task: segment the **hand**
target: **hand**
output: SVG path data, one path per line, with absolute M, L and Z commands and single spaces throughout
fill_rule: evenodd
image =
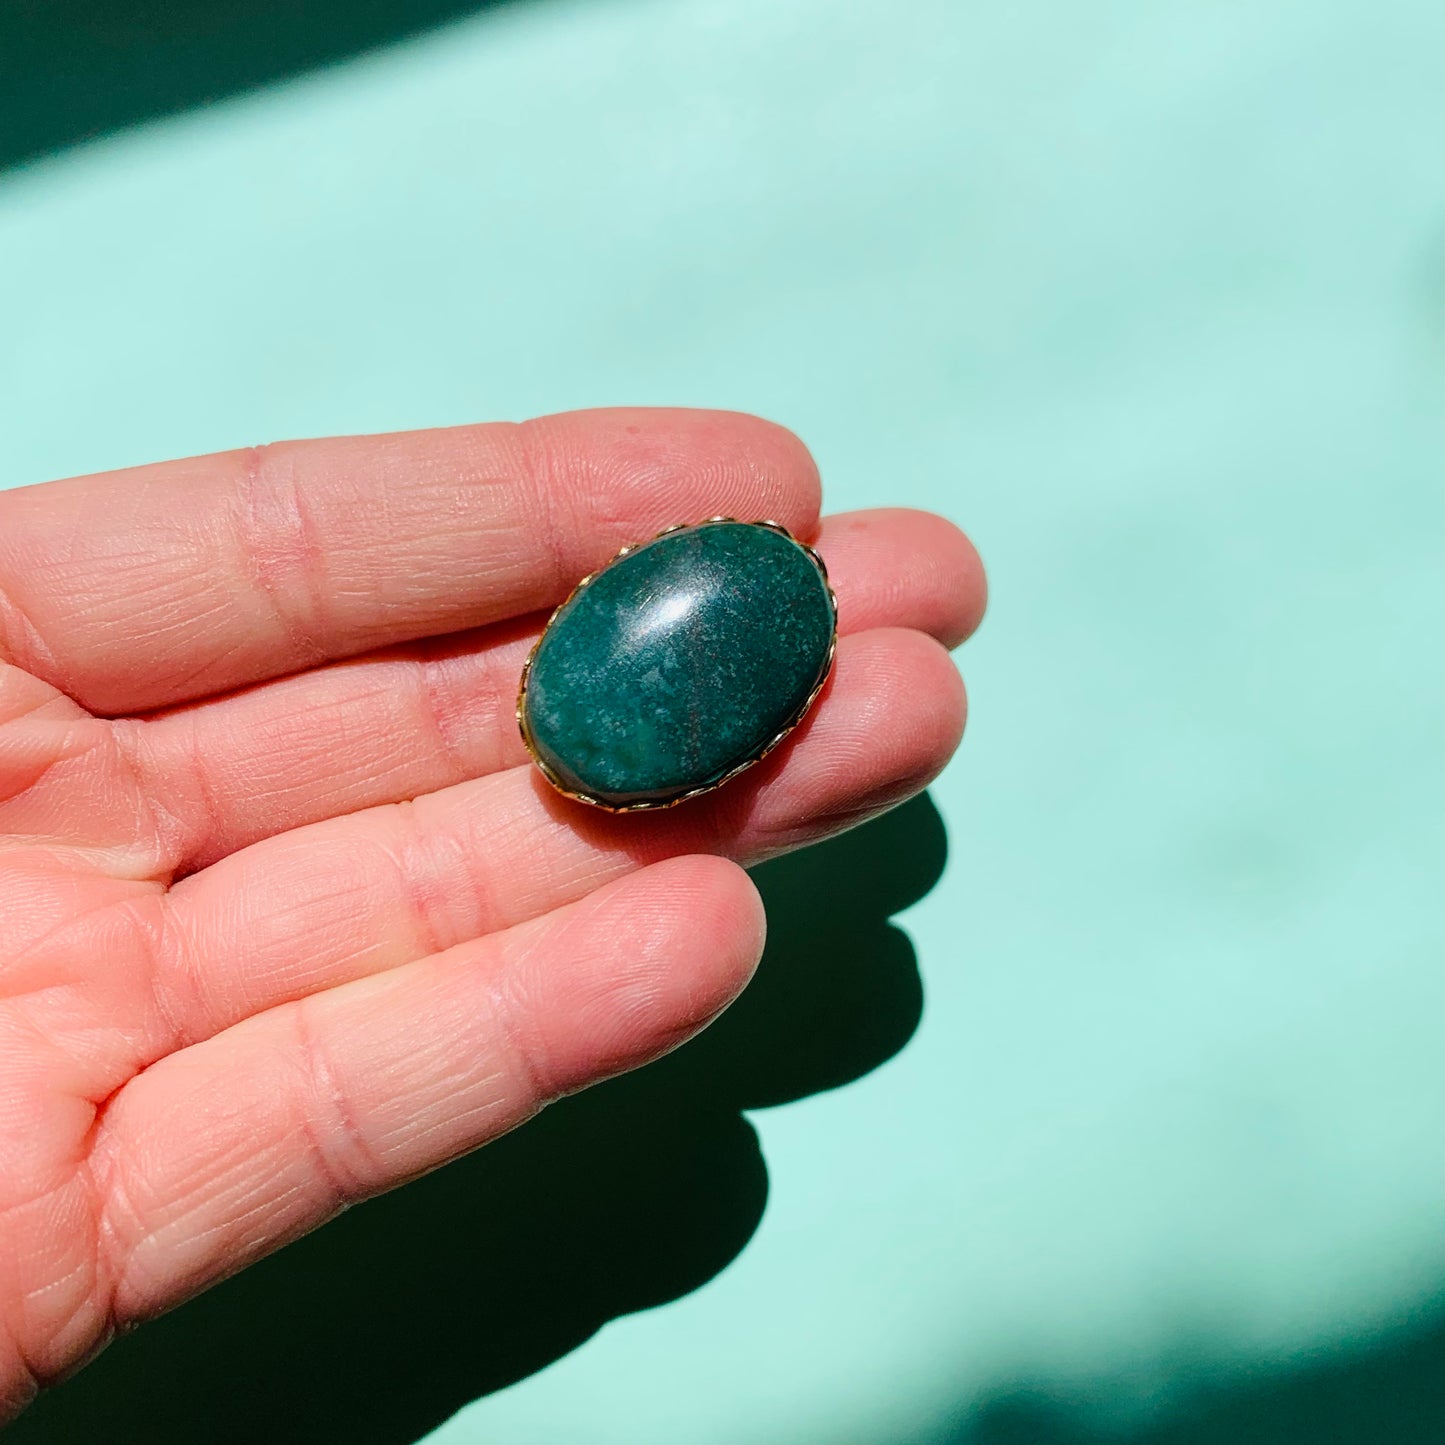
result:
M 743 988 L 760 954 L 765 921 L 743 865 L 846 828 L 922 789 L 949 757 L 962 731 L 965 698 L 948 653 L 979 621 L 985 590 L 976 554 L 947 521 L 891 509 L 817 520 L 816 469 L 789 432 L 722 412 L 607 411 L 429 433 L 284 444 L 0 494 L 0 1419 L 94 1353 L 117 1330 L 161 1312 L 367 1196 L 391 1188 L 515 1127 L 553 1098 L 654 1058 L 704 1026 Z M 820 547 L 840 597 L 837 668 L 815 712 L 771 758 L 717 793 L 664 813 L 613 817 L 557 797 L 527 761 L 512 712 L 520 668 L 547 608 L 623 544 L 711 514 L 775 518 Z

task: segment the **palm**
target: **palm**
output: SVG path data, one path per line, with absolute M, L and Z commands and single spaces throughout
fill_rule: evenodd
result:
M 977 623 L 983 584 L 968 543 L 938 518 L 898 511 L 853 514 L 818 526 L 812 465 L 788 433 L 729 414 L 611 412 L 411 436 L 308 443 L 12 492 L 0 501 L 0 1419 L 90 1354 L 115 1330 L 163 1310 L 335 1213 L 498 1135 L 556 1096 L 660 1054 L 710 1020 L 744 985 L 761 947 L 762 919 L 742 864 L 848 826 L 922 788 L 958 741 L 963 698 L 944 650 Z M 556 798 L 527 765 L 512 715 L 516 679 L 544 608 L 617 547 L 670 523 L 720 513 L 774 517 L 817 539 L 837 583 L 843 636 L 834 680 L 817 714 L 778 755 L 723 792 L 664 815 L 612 819 Z

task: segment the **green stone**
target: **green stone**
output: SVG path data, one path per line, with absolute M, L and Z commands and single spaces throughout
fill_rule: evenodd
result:
M 835 629 L 833 596 L 813 555 L 780 530 L 766 525 L 719 521 L 672 531 L 623 555 L 575 593 L 550 622 L 530 664 L 522 705 L 522 722 L 538 761 L 561 788 L 612 808 L 663 804 L 714 785 L 757 758 L 804 713 L 829 665 Z

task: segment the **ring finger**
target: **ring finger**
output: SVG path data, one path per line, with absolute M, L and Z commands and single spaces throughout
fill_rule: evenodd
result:
M 407 806 L 374 808 L 261 842 L 176 885 L 159 903 L 148 1019 L 166 1021 L 166 1031 L 145 1045 L 154 1057 L 203 1039 L 253 1014 L 537 917 L 643 865 L 679 854 L 716 853 L 746 864 L 837 832 L 921 790 L 951 755 L 963 725 L 964 699 L 958 674 L 939 644 L 914 631 L 871 629 L 840 644 L 837 670 L 818 711 L 786 746 L 734 786 L 676 810 L 622 819 L 560 800 L 529 767 L 516 767 L 428 795 Z

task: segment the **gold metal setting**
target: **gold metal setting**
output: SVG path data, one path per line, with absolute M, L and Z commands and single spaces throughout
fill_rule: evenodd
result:
M 596 577 L 633 552 L 673 533 L 721 523 L 738 523 L 740 519 L 726 516 L 713 516 L 696 523 L 680 523 L 667 527 L 645 541 L 624 546 L 604 564 L 582 578 L 550 615 L 540 637 L 530 650 L 521 672 L 515 712 L 521 737 L 531 759 L 554 790 L 572 800 L 614 814 L 665 810 L 721 787 L 769 755 L 802 721 L 812 708 L 832 672 L 838 637 L 838 603 L 823 559 L 814 548 L 796 538 L 784 524 L 768 518 L 744 524 L 770 528 L 788 538 L 810 558 L 823 579 L 832 612 L 832 633 L 820 677 L 808 696 L 782 728 L 764 747 L 715 781 L 668 799 L 648 800 L 618 805 L 565 787 L 537 750 L 526 720 L 526 690 L 533 662 L 554 620 Z

